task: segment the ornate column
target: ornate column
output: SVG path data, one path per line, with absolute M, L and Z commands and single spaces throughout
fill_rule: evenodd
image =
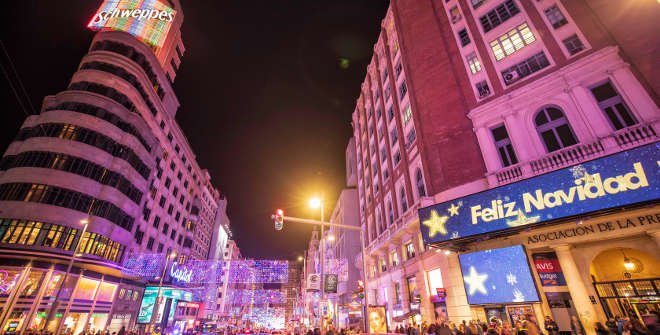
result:
M 594 324 L 597 320 L 597 315 L 594 306 L 589 298 L 589 293 L 587 289 L 571 252 L 571 246 L 567 244 L 552 247 L 556 253 L 568 287 L 574 305 L 579 315 L 579 318 L 585 330 L 586 334 L 591 335 L 595 335 L 595 326 Z
M 447 280 L 444 280 L 446 276 L 443 276 L 443 283 L 447 292 L 446 303 L 448 318 L 457 324 L 464 320 L 471 320 L 472 318 L 470 307 L 467 300 L 467 295 L 464 288 L 463 279 L 460 267 L 458 256 L 454 251 L 447 256 L 448 266 Z

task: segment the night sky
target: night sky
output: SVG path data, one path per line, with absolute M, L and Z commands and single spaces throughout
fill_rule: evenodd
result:
M 183 38 L 186 49 L 174 87 L 181 103 L 177 119 L 193 148 L 201 167 L 209 169 L 214 184 L 229 200 L 229 215 L 234 235 L 244 256 L 256 258 L 294 258 L 306 249 L 312 227 L 286 223 L 282 231 L 276 232 L 269 217 L 275 208 L 284 208 L 286 215 L 318 218 L 319 214 L 307 208 L 307 198 L 323 192 L 326 199 L 326 217 L 330 213 L 340 191 L 345 185 L 344 151 L 351 132 L 350 118 L 388 4 L 387 0 L 277 0 L 249 1 L 183 0 Z M 38 112 L 44 96 L 57 93 L 65 89 L 82 56 L 86 53 L 94 33 L 86 29 L 87 23 L 101 2 L 92 0 L 36 1 L 21 0 L 4 3 L 4 19 L 0 37 L 27 92 L 21 100 L 29 111 L 28 100 Z M 3 108 L 0 126 L 0 148 L 3 153 L 17 132 L 25 116 L 4 75 L 0 81 L 0 96 Z M 0 61 L 4 68 L 9 66 L 8 59 L 0 49 Z

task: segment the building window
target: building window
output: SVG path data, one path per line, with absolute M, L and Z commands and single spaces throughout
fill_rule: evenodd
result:
M 412 112 L 410 104 L 409 106 L 408 104 L 404 110 L 404 125 L 407 125 L 409 121 L 410 121 L 412 117 Z
M 466 29 L 464 28 L 458 32 L 458 36 L 461 43 L 461 46 L 465 46 L 467 45 L 471 42 L 470 38 Z
M 426 196 L 425 186 L 424 183 L 422 170 L 419 168 L 417 168 L 415 175 L 418 194 L 421 197 Z
M 505 167 L 518 163 L 517 158 L 507 131 L 505 126 L 501 125 L 491 130 L 495 143 L 498 152 L 503 166 Z
M 483 98 L 491 94 L 489 86 L 487 82 L 487 81 L 484 80 L 476 84 L 475 86 L 479 95 L 479 98 Z
M 406 96 L 407 92 L 407 86 L 405 80 L 404 80 L 400 86 L 399 89 L 399 95 L 400 93 L 399 99 L 401 100 Z
M 391 122 L 393 119 L 394 115 L 394 111 L 393 106 L 390 106 L 388 109 L 388 120 Z
M 480 22 L 483 28 L 484 32 L 488 32 L 501 24 L 506 21 L 520 12 L 519 8 L 518 8 L 513 0 L 507 0 L 490 11 L 480 18 Z
M 406 212 L 408 209 L 407 199 L 406 195 L 405 190 L 402 186 L 399 191 L 401 204 L 402 210 L 402 212 Z
M 402 63 L 401 62 L 397 63 L 397 64 L 395 68 L 396 78 L 398 79 L 399 77 L 402 72 L 403 68 L 402 67 Z
M 146 249 L 153 250 L 154 240 L 154 238 L 153 237 L 149 237 L 146 247 L 148 248 Z
M 501 72 L 504 80 L 507 85 L 513 84 L 513 83 L 542 69 L 550 65 L 548 60 L 543 52 L 541 52 Z
M 381 147 L 381 153 L 380 151 L 381 157 L 381 162 L 385 162 L 387 157 L 386 154 L 386 149 L 383 147 Z
M 415 257 L 415 250 L 414 246 L 412 242 L 410 242 L 405 245 L 406 253 L 406 255 L 407 259 L 411 259 Z
M 396 250 L 395 250 L 390 253 L 392 267 L 395 267 L 399 265 L 399 258 L 398 254 Z
M 397 150 L 394 155 L 394 161 L 395 167 L 401 160 L 401 155 L 399 151 Z
M 401 304 L 401 291 L 400 284 L 399 282 L 395 282 L 394 287 L 395 295 L 394 299 L 395 304 Z
M 555 29 L 556 29 L 568 23 L 566 19 L 557 5 L 553 5 L 545 10 L 544 12 L 549 21 Z
M 592 88 L 591 91 L 597 101 L 600 108 L 606 115 L 614 128 L 617 130 L 622 129 L 637 124 L 638 122 L 612 84 L 608 80 L 608 82 Z
M 387 80 L 388 76 L 388 71 L 387 66 L 383 71 L 382 77 L 382 81 L 385 82 Z
M 381 272 L 385 272 L 387 271 L 387 267 L 386 260 L 383 258 L 380 259 L 381 267 Z
M 388 202 L 387 204 L 388 216 L 388 225 L 389 225 L 393 224 L 394 220 L 394 214 L 393 207 L 391 203 L 392 202 Z
M 565 47 L 569 53 L 570 55 L 574 55 L 581 51 L 585 49 L 585 46 L 576 34 L 575 34 L 562 41 Z
M 563 112 L 559 109 L 555 107 L 547 107 L 537 112 L 535 119 L 535 124 L 538 132 L 545 145 L 548 152 L 552 152 L 578 143 L 578 142 Z
M 390 133 L 390 137 L 392 145 L 393 146 L 397 143 L 398 139 L 397 130 L 396 127 L 394 130 L 393 128 L 391 132 Z
M 512 54 L 535 41 L 535 37 L 529 28 L 526 22 L 511 30 L 507 33 L 490 42 L 491 49 L 497 61 L 499 61 Z
M 461 14 L 459 9 L 456 5 L 449 10 L 449 13 L 451 18 L 451 22 L 454 23 L 458 22 L 461 18 Z
M 473 52 L 466 57 L 470 70 L 472 74 L 476 74 L 482 70 L 480 62 L 476 55 L 477 54 Z

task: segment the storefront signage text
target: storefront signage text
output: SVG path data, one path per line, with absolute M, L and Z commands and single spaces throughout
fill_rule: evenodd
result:
M 640 226 L 645 226 L 660 223 L 660 213 L 655 213 L 657 214 L 624 219 L 593 224 L 583 225 L 575 227 L 548 232 L 530 235 L 527 239 L 527 244 L 533 244 L 542 242 L 558 240 L 575 237 L 623 229 L 634 228 Z
M 544 222 L 632 204 L 641 203 L 657 200 L 660 193 L 660 170 L 656 164 L 660 159 L 660 143 L 655 143 L 552 172 L 543 175 L 446 202 L 419 209 L 420 230 L 426 243 L 434 243 L 512 229 Z M 590 233 L 587 227 L 565 233 L 577 235 Z
M 170 276 L 178 281 L 188 283 L 190 283 L 192 278 L 193 273 L 192 269 L 183 268 L 178 266 L 178 263 L 174 262 L 170 270 Z

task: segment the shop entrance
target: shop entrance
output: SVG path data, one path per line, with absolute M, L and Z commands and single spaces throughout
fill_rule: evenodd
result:
M 660 312 L 660 260 L 655 256 L 639 250 L 628 248 L 612 249 L 600 253 L 592 262 L 590 270 L 594 286 L 604 310 L 608 318 L 619 316 L 638 318 L 644 323 L 652 318 L 652 312 Z

